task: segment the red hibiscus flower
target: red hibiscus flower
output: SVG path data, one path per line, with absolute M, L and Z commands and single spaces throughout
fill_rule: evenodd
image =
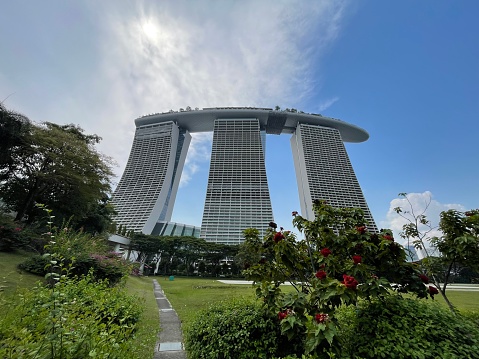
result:
M 420 274 L 419 277 L 423 282 L 425 284 L 429 284 L 429 279 L 426 275 L 422 274 Z
M 361 263 L 362 261 L 362 257 L 359 255 L 356 255 L 352 256 L 352 258 L 355 265 L 356 263 L 356 265 Z
M 343 276 L 343 280 L 342 284 L 343 284 L 349 289 L 351 289 L 355 290 L 358 284 L 358 283 L 353 276 L 351 276 L 344 274 Z
M 321 280 L 326 278 L 327 274 L 325 271 L 321 270 L 319 271 L 317 271 L 315 275 L 317 277 L 315 278 L 321 279 Z
M 288 316 L 288 312 L 284 311 L 283 312 L 279 312 L 278 314 L 278 318 L 280 321 L 284 319 Z
M 325 248 L 321 249 L 320 253 L 325 257 L 327 257 L 332 253 L 330 249 L 328 248 Z
M 390 241 L 394 241 L 394 239 L 391 235 L 387 234 L 382 236 L 383 238 L 384 239 Z
M 364 234 L 365 233 L 367 228 L 365 227 L 367 226 L 358 226 L 360 227 L 356 227 L 356 229 L 360 234 Z
M 274 235 L 273 241 L 274 240 L 275 243 L 277 243 L 285 238 L 283 234 L 284 233 L 278 232 Z
M 428 290 L 431 296 L 434 297 L 434 295 L 438 294 L 439 292 L 437 288 L 433 286 L 429 286 Z
M 329 314 L 319 313 L 315 315 L 315 321 L 318 323 L 323 323 L 329 320 Z

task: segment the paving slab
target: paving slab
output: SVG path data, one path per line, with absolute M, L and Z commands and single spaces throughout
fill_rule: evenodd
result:
M 157 281 L 153 279 L 154 293 L 159 310 L 160 331 L 156 345 L 153 359 L 186 359 L 187 357 L 184 349 L 182 336 L 181 323 L 175 310 L 171 306 L 164 293 Z

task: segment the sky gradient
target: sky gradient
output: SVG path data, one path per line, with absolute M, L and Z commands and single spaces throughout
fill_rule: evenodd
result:
M 3 3 L 0 15 L 0 99 L 7 108 L 20 112 L 37 122 L 73 123 L 104 138 L 99 149 L 116 161 L 115 173 L 120 176 L 124 169 L 133 139 L 135 118 L 145 114 L 191 107 L 245 106 L 295 108 L 344 120 L 367 130 L 371 136 L 367 142 L 346 145 L 351 161 L 372 213 L 379 227 L 399 230 L 403 222 L 390 209 L 403 204 L 397 197 L 400 192 L 412 193 L 411 201 L 419 207 L 432 198 L 427 214 L 437 224 L 439 211 L 451 208 L 466 209 L 479 208 L 478 170 L 479 104 L 479 2 L 474 0 L 452 1 L 435 0 L 390 2 L 375 0 L 349 1 L 100 1 L 36 1 L 18 0 Z M 269 135 L 267 139 L 267 170 L 275 220 L 288 230 L 291 226 L 291 212 L 300 209 L 288 135 L 277 136 Z M 212 134 L 194 134 L 172 220 L 200 226 L 205 196 Z

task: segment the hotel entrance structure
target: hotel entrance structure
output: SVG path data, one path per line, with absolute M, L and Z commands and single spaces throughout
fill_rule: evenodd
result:
M 265 167 L 265 134 L 290 134 L 302 215 L 310 220 L 314 218 L 311 205 L 314 199 L 323 199 L 335 207 L 359 207 L 364 211 L 370 230 L 377 230 L 343 143 L 344 142 L 365 142 L 369 136 L 365 130 L 343 121 L 319 115 L 274 110 L 266 108 L 227 107 L 146 115 L 135 120 L 136 130 L 130 155 L 125 170 L 111 200 L 118 213 L 115 219 L 116 223 L 135 231 L 147 234 L 158 234 L 161 226 L 170 221 L 182 171 L 191 137 L 190 132 L 213 132 L 213 140 L 209 174 L 200 237 L 212 242 L 230 244 L 240 244 L 243 240 L 242 231 L 247 228 L 257 228 L 263 235 L 273 217 Z

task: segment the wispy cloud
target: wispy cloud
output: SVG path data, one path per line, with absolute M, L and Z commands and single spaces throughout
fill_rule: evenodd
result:
M 272 106 L 285 103 L 298 105 L 309 95 L 314 85 L 310 72 L 311 64 L 322 50 L 336 37 L 345 3 L 340 1 L 304 2 L 250 1 L 230 2 L 203 1 L 199 2 L 146 2 L 125 8 L 112 7 L 105 11 L 104 37 L 101 42 L 103 76 L 98 80 L 109 84 L 109 109 L 116 108 L 109 116 L 105 116 L 102 125 L 105 129 L 111 127 L 111 117 L 117 120 L 116 128 L 131 136 L 132 118 L 145 113 L 160 112 L 187 106 L 197 107 L 222 106 Z M 212 137 L 195 135 L 188 156 L 182 181 L 184 186 L 194 174 L 197 166 L 208 160 L 206 149 Z M 113 140 L 115 130 L 105 137 L 106 146 L 116 148 L 114 152 L 122 168 L 128 151 L 123 142 Z
M 327 99 L 323 101 L 321 101 L 318 107 L 318 111 L 320 112 L 325 110 L 332 106 L 335 103 L 339 100 L 339 97 L 332 97 L 334 98 Z
M 0 94 L 4 97 L 15 92 L 6 105 L 23 112 L 37 121 L 71 122 L 79 124 L 88 132 L 96 133 L 103 137 L 100 149 L 118 161 L 117 174 L 121 174 L 127 160 L 134 133 L 133 119 L 147 113 L 161 112 L 182 107 L 249 106 L 271 107 L 276 105 L 299 108 L 310 98 L 316 85 L 317 68 L 321 55 L 338 35 L 347 0 L 239 1 L 147 1 L 119 2 L 115 0 L 96 1 L 88 0 L 83 2 L 66 3 L 61 6 L 47 3 L 35 7 L 24 13 L 24 8 L 11 3 L 9 11 L 27 17 L 27 22 L 12 42 L 6 36 L 7 56 L 0 58 L 1 70 Z M 188 157 L 183 182 L 184 186 L 195 173 L 196 166 L 204 166 L 207 160 L 208 136 L 195 135 Z M 21 71 L 14 66 L 21 62 Z

